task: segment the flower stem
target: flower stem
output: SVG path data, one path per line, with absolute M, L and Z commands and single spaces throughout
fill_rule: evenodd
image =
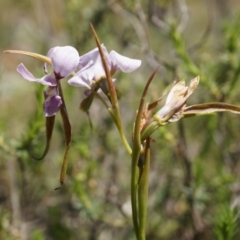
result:
M 138 197 L 139 217 L 139 240 L 145 240 L 146 230 L 147 209 L 148 197 L 148 182 L 149 176 L 150 156 L 150 139 L 149 136 L 146 140 L 146 144 L 145 149 L 143 162 L 141 163 L 140 168 L 142 169 L 140 179 L 139 177 Z
M 124 133 L 122 129 L 122 125 L 121 128 L 118 128 L 121 139 L 126 149 L 130 156 L 132 154 L 132 150 L 128 142 Z
M 108 108 L 108 110 L 119 132 L 120 136 L 120 137 L 124 146 L 129 154 L 130 155 L 132 154 L 132 150 L 126 138 L 126 136 L 123 129 L 121 119 L 120 113 L 119 111 L 117 112 L 112 110 L 112 108 Z
M 133 138 L 132 159 L 132 164 L 131 169 L 132 167 L 131 186 L 131 194 L 132 214 L 133 222 L 136 236 L 138 240 L 144 240 L 145 238 L 144 233 L 145 235 L 145 224 L 143 224 L 146 220 L 146 214 L 142 211 L 142 216 L 141 214 L 139 215 L 139 203 L 138 198 L 140 197 L 139 194 L 138 190 L 139 184 L 138 186 L 139 180 L 139 168 L 138 166 L 140 158 L 142 146 L 141 143 L 141 123 L 145 101 L 145 97 L 147 93 L 150 84 L 157 70 L 157 68 L 152 74 L 149 79 L 144 89 L 139 105 L 135 122 L 133 134 Z M 141 221 L 141 227 L 144 227 L 144 231 L 139 228 L 139 216 L 142 218 Z M 145 206 L 147 203 L 147 201 L 145 201 Z M 145 208 L 143 207 L 142 206 L 142 210 Z
M 106 58 L 104 54 L 101 46 L 100 41 L 94 28 L 90 23 L 90 26 L 93 33 L 97 46 L 98 47 L 102 62 L 106 76 L 106 79 L 109 91 L 110 96 L 110 100 L 112 104 L 112 108 L 113 110 L 114 111 L 110 112 L 112 117 L 114 116 L 114 121 L 117 127 L 120 134 L 120 136 L 125 147 L 129 154 L 131 155 L 132 151 L 129 144 L 127 140 L 123 129 L 120 111 L 118 103 L 118 100 L 115 87 L 113 83 L 112 78 L 108 65 L 106 61 Z
M 137 239 L 139 239 L 139 232 L 138 215 L 138 202 L 137 198 L 138 190 L 138 166 L 137 166 L 138 164 L 141 148 L 137 148 L 139 147 L 136 145 L 133 148 L 132 159 L 132 163 L 131 186 L 131 196 L 132 212 L 132 216 L 134 228 Z

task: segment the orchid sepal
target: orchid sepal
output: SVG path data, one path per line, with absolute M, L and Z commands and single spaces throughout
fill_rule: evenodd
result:
M 185 117 L 190 117 L 194 116 L 211 114 L 219 112 L 230 112 L 236 114 L 240 114 L 240 106 L 230 104 L 219 102 L 211 102 L 209 103 L 197 104 L 184 108 L 182 117 L 187 118 Z
M 50 65 L 52 65 L 51 58 L 48 57 L 43 55 L 31 52 L 18 50 L 5 50 L 4 53 L 18 54 L 27 56 L 32 57 L 36 59 L 41 61 Z

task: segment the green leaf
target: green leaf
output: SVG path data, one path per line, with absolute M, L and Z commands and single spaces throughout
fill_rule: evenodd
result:
M 84 98 L 80 104 L 79 109 L 85 112 L 88 112 L 92 104 L 94 98 L 95 92 L 91 92 L 86 98 Z

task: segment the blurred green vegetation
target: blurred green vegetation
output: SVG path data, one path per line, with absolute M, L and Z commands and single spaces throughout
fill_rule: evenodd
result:
M 132 224 L 130 206 L 130 158 L 122 145 L 116 129 L 108 113 L 97 99 L 89 112 L 94 128 L 90 128 L 87 116 L 79 110 L 79 105 L 84 96 L 82 90 L 69 86 L 66 81 L 62 83 L 73 131 L 73 141 L 69 156 L 69 166 L 66 182 L 62 190 L 56 191 L 64 152 L 63 132 L 59 115 L 55 126 L 52 144 L 49 152 L 43 161 L 35 161 L 32 156 L 40 156 L 45 147 L 44 117 L 42 113 L 42 95 L 43 87 L 23 80 L 16 72 L 16 67 L 21 61 L 35 74 L 42 75 L 42 64 L 27 57 L 17 55 L 1 54 L 0 101 L 0 239 L 66 240 L 77 239 L 101 240 L 116 239 L 135 239 Z M 0 29 L 1 33 L 0 50 L 17 49 L 46 54 L 49 48 L 59 45 L 71 45 L 76 47 L 81 55 L 96 47 L 89 25 L 91 21 L 101 40 L 109 50 L 115 50 L 123 55 L 143 60 L 141 68 L 131 74 L 118 73 L 116 83 L 122 94 L 120 104 L 125 128 L 130 141 L 134 118 L 141 93 L 148 78 L 155 68 L 161 65 L 148 94 L 149 101 L 158 99 L 166 88 L 175 78 L 184 79 L 188 81 L 197 75 L 201 77 L 200 85 L 187 104 L 214 101 L 222 101 L 239 105 L 240 99 L 239 77 L 240 73 L 240 2 L 236 0 L 227 1 L 141 0 L 122 1 L 106 0 L 70 1 L 57 0 L 49 1 L 45 0 L 25 1 L 1 0 L 1 14 Z M 227 113 L 182 120 L 177 123 L 170 124 L 154 133 L 153 138 L 150 176 L 147 239 L 179 240 L 198 239 L 236 240 L 240 238 L 239 221 L 240 193 L 240 124 L 239 117 Z

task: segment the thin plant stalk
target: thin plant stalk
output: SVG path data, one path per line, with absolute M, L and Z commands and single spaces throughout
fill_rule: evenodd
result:
M 91 25 L 90 25 L 97 45 L 99 50 L 99 51 L 102 61 L 106 75 L 106 78 L 109 90 L 111 102 L 112 103 L 113 111 L 115 118 L 116 121 L 114 121 L 116 125 L 120 135 L 122 141 L 126 149 L 130 156 L 132 154 L 132 150 L 126 138 L 123 127 L 121 117 L 116 91 L 113 83 L 112 80 L 111 74 L 107 65 L 104 54 L 103 53 L 99 39 L 93 26 Z
M 131 172 L 131 195 L 132 213 L 133 223 L 137 239 L 140 239 L 140 233 L 142 234 L 140 229 L 139 228 L 139 220 L 140 218 L 144 218 L 144 216 L 139 216 L 139 209 L 138 200 L 139 196 L 138 193 L 139 173 L 139 169 L 138 165 L 142 149 L 141 138 L 141 122 L 143 114 L 145 101 L 145 97 L 146 95 L 151 82 L 158 69 L 156 69 L 152 74 L 149 79 L 144 89 L 140 102 L 137 113 L 133 134 L 133 146 Z M 140 212 L 140 214 L 142 213 L 144 212 Z
M 138 195 L 139 216 L 139 239 L 141 240 L 145 240 L 146 232 L 146 224 L 147 214 L 148 194 L 148 186 L 149 178 L 150 158 L 150 138 L 149 136 L 146 140 L 143 164 L 142 173 L 139 180 Z
M 65 103 L 61 86 L 60 82 L 58 81 L 59 96 L 60 95 L 62 99 L 62 104 L 60 108 L 60 111 L 62 119 L 64 131 L 66 148 L 65 151 L 62 167 L 60 177 L 60 182 L 61 186 L 62 186 L 65 180 L 67 170 L 68 162 L 68 155 L 72 139 L 71 126 L 68 116 L 68 115 Z

